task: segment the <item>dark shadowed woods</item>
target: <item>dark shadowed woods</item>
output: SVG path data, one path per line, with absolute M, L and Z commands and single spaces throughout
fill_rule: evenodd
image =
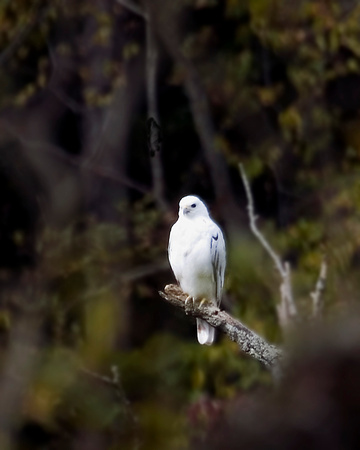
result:
M 359 448 L 359 335 L 356 319 L 359 307 L 360 165 L 360 7 L 356 1 L 196 0 L 169 1 L 101 0 L 13 0 L 0 2 L 0 449 L 74 449 L 78 450 L 226 448 L 287 449 L 292 448 L 345 449 Z M 223 307 L 262 338 L 285 351 L 283 375 L 274 383 L 268 369 L 219 332 L 215 346 L 205 348 L 197 344 L 194 320 L 162 299 L 158 292 L 174 281 L 166 256 L 169 228 L 176 219 L 179 199 L 188 193 L 201 196 L 226 234 L 228 259 Z M 242 162 L 253 198 L 257 225 L 289 271 L 285 281 L 249 226 L 247 195 L 238 165 Z M 283 285 L 288 280 L 295 307 L 290 326 L 284 326 Z M 325 290 L 315 287 L 325 260 L 326 264 Z

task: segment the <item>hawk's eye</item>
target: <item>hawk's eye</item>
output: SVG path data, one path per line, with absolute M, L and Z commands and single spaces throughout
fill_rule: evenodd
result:
M 194 203 L 190 206 L 193 208 L 197 207 L 196 206 L 196 204 Z

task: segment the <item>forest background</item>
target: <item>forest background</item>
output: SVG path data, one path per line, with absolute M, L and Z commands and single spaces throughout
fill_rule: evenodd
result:
M 249 231 L 245 193 L 237 164 L 243 163 L 251 185 L 260 227 L 284 260 L 291 262 L 293 286 L 302 320 L 312 315 L 310 297 L 325 253 L 328 266 L 323 314 L 328 321 L 357 308 L 359 291 L 360 189 L 360 7 L 356 1 L 306 0 L 193 0 L 133 2 L 128 0 L 1 0 L 0 5 L 0 396 L 1 449 L 63 448 L 86 449 L 173 449 L 198 448 L 225 409 L 252 393 L 267 391 L 273 381 L 262 364 L 241 354 L 234 343 L 219 334 L 216 346 L 202 347 L 196 341 L 194 322 L 161 299 L 158 292 L 174 280 L 166 256 L 169 229 L 176 219 L 179 199 L 191 193 L 203 198 L 226 235 L 228 260 L 223 307 L 267 340 L 279 344 L 284 342 L 276 311 L 280 283 L 271 261 Z M 159 148 L 149 147 L 149 116 L 160 124 L 161 134 L 150 138 Z

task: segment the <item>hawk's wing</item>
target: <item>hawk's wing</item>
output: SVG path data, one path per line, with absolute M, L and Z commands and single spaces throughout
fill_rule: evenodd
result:
M 168 247 L 168 258 L 173 272 L 177 281 L 180 283 L 181 276 L 183 264 L 183 259 L 181 249 L 182 240 L 183 236 L 183 229 L 178 220 L 172 227 L 170 233 Z
M 218 226 L 214 222 L 214 227 L 212 227 L 210 247 L 211 260 L 213 269 L 215 288 L 216 301 L 219 304 L 221 300 L 221 295 L 224 283 L 224 278 L 226 262 L 226 254 L 225 243 L 222 232 Z

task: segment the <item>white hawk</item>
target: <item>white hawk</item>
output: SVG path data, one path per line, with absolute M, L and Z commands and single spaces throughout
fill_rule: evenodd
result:
M 179 217 L 176 223 L 172 226 L 169 239 L 168 254 L 170 265 L 181 288 L 188 296 L 198 300 L 206 299 L 220 305 L 226 262 L 226 254 L 225 243 L 221 229 L 210 217 L 206 206 L 198 197 L 190 195 L 182 198 L 179 204 Z M 200 344 L 212 345 L 215 335 L 215 329 L 205 321 L 197 318 L 197 337 Z

